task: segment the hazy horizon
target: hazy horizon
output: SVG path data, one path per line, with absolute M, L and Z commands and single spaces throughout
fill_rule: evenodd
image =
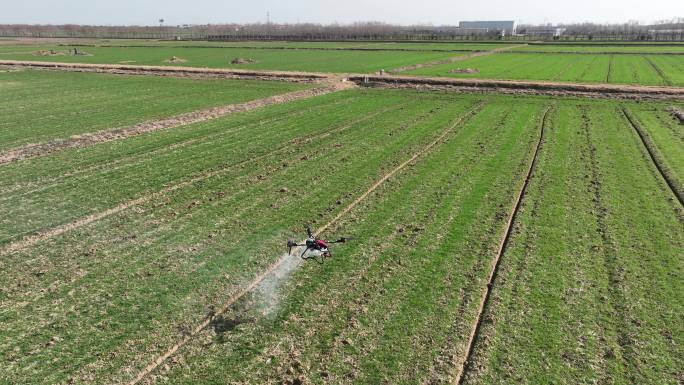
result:
M 394 24 L 455 25 L 460 21 L 471 20 L 514 20 L 519 23 L 571 23 L 575 22 L 620 23 L 637 20 L 643 24 L 684 15 L 684 0 L 655 0 L 648 2 L 633 0 L 609 0 L 597 2 L 592 0 L 579 0 L 564 3 L 521 0 L 514 2 L 502 0 L 492 0 L 484 4 L 459 5 L 447 0 L 426 0 L 416 6 L 409 2 L 382 0 L 369 1 L 349 0 L 342 2 L 326 0 L 293 0 L 286 3 L 270 0 L 254 1 L 247 4 L 231 4 L 218 0 L 197 0 L 190 4 L 176 0 L 151 0 L 147 1 L 123 0 L 105 3 L 80 0 L 65 0 L 58 2 L 40 0 L 27 3 L 11 3 L 4 5 L 0 18 L 0 24 L 74 24 L 97 25 L 158 25 L 158 20 L 164 18 L 164 25 L 249 23 L 266 22 L 268 12 L 272 23 L 299 23 L 344 24 L 367 21 L 376 21 Z

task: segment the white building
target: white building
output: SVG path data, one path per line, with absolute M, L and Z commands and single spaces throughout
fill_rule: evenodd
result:
M 479 31 L 479 33 L 495 33 L 505 35 L 512 35 L 516 33 L 515 21 L 460 21 L 459 24 L 459 28 L 464 31 L 472 30 L 473 31 Z

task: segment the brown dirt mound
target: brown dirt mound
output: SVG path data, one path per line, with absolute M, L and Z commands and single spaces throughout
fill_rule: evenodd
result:
M 72 49 L 64 50 L 40 50 L 33 52 L 33 56 L 92 56 L 92 54 L 80 50 L 76 48 Z
M 231 64 L 237 65 L 248 64 L 254 64 L 258 62 L 254 59 L 250 58 L 244 59 L 246 58 L 236 58 L 231 61 Z
M 474 74 L 479 73 L 481 72 L 477 69 L 473 68 L 455 68 L 457 69 L 452 69 L 448 71 L 448 73 L 457 74 Z
M 173 56 L 169 59 L 164 61 L 167 63 L 183 63 L 187 62 L 187 60 L 176 56 Z
M 33 53 L 34 55 L 39 56 L 66 56 L 66 54 L 64 51 L 46 50 L 38 50 Z

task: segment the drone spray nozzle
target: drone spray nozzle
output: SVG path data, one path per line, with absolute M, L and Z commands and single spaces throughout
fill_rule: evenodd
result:
M 287 243 L 288 250 L 288 254 L 292 254 L 291 253 L 292 248 L 297 246 L 297 244 L 294 240 L 290 239 Z

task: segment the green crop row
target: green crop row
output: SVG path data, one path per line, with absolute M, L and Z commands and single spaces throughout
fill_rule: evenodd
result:
M 284 113 L 298 114 L 311 101 L 276 107 L 215 121 L 191 131 L 172 130 L 124 140 L 118 148 L 109 143 L 88 149 L 95 163 L 123 156 L 135 165 L 108 176 L 105 169 L 73 179 L 68 173 L 56 183 L 61 195 L 53 199 L 49 190 L 19 195 L 15 203 L 5 202 L 5 207 L 37 201 L 25 222 L 33 222 L 32 228 L 46 228 L 94 211 L 101 211 L 140 194 L 191 178 L 195 174 L 218 172 L 203 179 L 93 223 L 3 257 L 2 272 L 2 316 L 4 328 L 0 350 L 9 363 L 4 374 L 10 382 L 67 382 L 70 378 L 99 383 L 112 376 L 129 376 L 126 367 L 140 368 L 155 353 L 173 343 L 186 328 L 199 322 L 211 304 L 217 305 L 280 255 L 288 229 L 296 229 L 304 221 L 317 221 L 331 216 L 342 207 L 334 202 L 348 203 L 389 169 L 432 140 L 450 121 L 475 103 L 473 96 L 455 100 L 438 96 L 418 99 L 416 93 L 379 93 L 346 92 L 317 99 L 326 106 L 308 105 L 312 111 L 263 125 L 257 123 Z M 26 179 L 31 179 L 33 166 L 64 168 L 57 159 L 68 159 L 65 153 L 23 163 Z M 191 132 L 197 141 L 177 147 L 168 140 Z M 147 155 L 155 143 L 158 148 L 169 147 L 167 155 Z M 258 124 L 242 123 L 231 130 L 230 123 L 248 117 Z M 21 233 L 27 226 L 12 222 L 11 234 Z M 344 98 L 354 99 L 347 109 L 338 109 Z M 71 156 L 74 162 L 89 155 Z M 96 193 L 107 188 L 108 194 Z
M 226 320 L 242 320 L 233 331 L 210 330 L 183 352 L 184 365 L 175 365 L 159 374 L 172 383 L 205 383 L 233 381 L 248 383 L 265 383 L 276 380 L 307 383 L 388 383 L 445 382 L 453 378 L 455 357 L 464 353 L 465 340 L 477 306 L 475 297 L 484 283 L 488 266 L 503 228 L 506 212 L 520 185 L 538 138 L 538 130 L 545 101 L 529 99 L 512 106 L 509 99 L 489 100 L 477 115 L 457 129 L 444 143 L 399 175 L 342 220 L 335 229 L 360 236 L 359 242 L 336 248 L 337 255 L 323 266 L 304 265 L 282 289 L 282 302 L 271 317 L 258 317 L 238 306 L 225 316 Z M 258 290 L 250 301 L 259 302 L 261 294 Z
M 0 166 L 0 340 L 0 383 L 125 383 L 285 254 L 287 238 L 301 239 L 302 223 L 323 227 L 385 175 L 445 134 L 430 150 L 398 172 L 339 219 L 322 236 L 353 235 L 358 239 L 333 248 L 333 258 L 322 264 L 304 263 L 295 257 L 231 307 L 151 374 L 149 380 L 172 383 L 267 383 L 271 382 L 356 383 L 452 383 L 468 339 L 492 262 L 539 139 L 542 116 L 550 110 L 539 159 L 501 264 L 465 378 L 466 383 L 536 382 L 541 383 L 675 383 L 681 374 L 684 333 L 682 326 L 682 210 L 651 161 L 622 111 L 624 107 L 646 129 L 668 167 L 681 177 L 681 126 L 664 110 L 671 104 L 368 89 L 356 89 L 264 108 L 209 121 L 29 159 Z M 35 234 L 45 234 L 28 244 L 21 241 Z M 98 220 L 79 223 L 93 214 Z
M 579 45 L 557 44 L 538 44 L 520 45 L 513 50 L 516 52 L 547 52 L 551 53 L 556 52 L 581 53 L 634 53 L 639 54 L 643 53 L 662 54 L 684 54 L 684 45 L 680 44 L 665 45 L 659 44 L 646 44 L 633 44 L 629 45 L 611 44 L 593 44 Z
M 650 55 L 583 55 L 561 54 L 527 54 L 505 53 L 478 57 L 449 64 L 423 68 L 408 72 L 408 74 L 468 78 L 557 81 L 601 83 L 683 86 L 684 82 L 684 56 Z M 478 70 L 474 73 L 452 73 L 451 70 L 467 68 Z
M 313 41 L 309 42 L 301 41 L 171 41 L 136 39 L 84 39 L 80 40 L 66 39 L 53 39 L 54 43 L 47 41 L 40 41 L 30 44 L 20 41 L 16 42 L 8 41 L 0 46 L 0 55 L 4 52 L 21 51 L 30 52 L 47 49 L 60 50 L 77 47 L 83 50 L 88 50 L 87 46 L 112 47 L 148 47 L 152 48 L 161 47 L 190 48 L 194 47 L 203 48 L 244 48 L 309 49 L 341 49 L 364 50 L 402 50 L 468 51 L 489 50 L 511 45 L 504 43 L 452 42 L 388 42 L 366 41 L 339 41 L 335 42 L 325 41 Z
M 465 382 L 469 384 L 489 384 L 505 382 L 545 383 L 645 383 L 676 384 L 681 380 L 684 307 L 680 299 L 684 284 L 682 209 L 649 159 L 639 138 L 615 103 L 571 101 L 559 105 L 522 208 L 510 246 L 504 255 Z
M 341 51 L 262 49 L 236 48 L 211 49 L 201 48 L 161 47 L 156 48 L 134 47 L 86 47 L 78 48 L 92 56 L 76 56 L 72 55 L 44 56 L 27 53 L 11 53 L 10 47 L 5 47 L 10 53 L 0 54 L 2 60 L 26 60 L 108 64 L 163 65 L 221 68 L 230 68 L 322 72 L 339 72 L 370 73 L 418 63 L 444 59 L 458 54 L 453 52 L 433 52 L 373 51 Z M 233 60 L 238 58 L 255 60 L 250 64 L 231 64 Z M 56 47 L 49 48 L 57 51 L 66 50 L 70 47 Z M 171 61 L 175 56 L 178 61 Z
M 156 119 L 204 108 L 243 102 L 305 88 L 304 84 L 230 80 L 220 81 L 82 73 L 29 71 L 0 72 L 0 151 L 31 143 L 36 143 L 65 138 L 69 136 L 111 128 L 128 126 L 147 120 Z

